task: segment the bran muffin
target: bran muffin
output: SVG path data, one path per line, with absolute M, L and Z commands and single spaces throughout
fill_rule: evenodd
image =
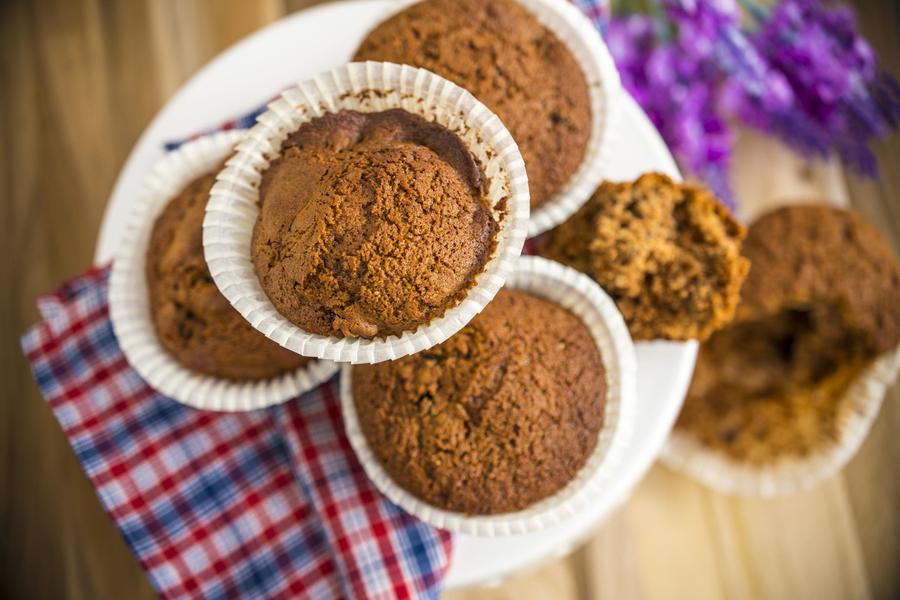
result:
M 772 313 L 786 307 L 804 306 L 821 299 L 834 306 L 847 324 L 861 334 L 872 353 L 879 354 L 893 348 L 900 339 L 900 266 L 890 246 L 875 227 L 858 214 L 847 210 L 821 205 L 796 205 L 782 208 L 764 215 L 753 224 L 744 246 L 744 255 L 753 263 L 742 296 L 739 317 L 746 318 L 763 312 Z
M 177 361 L 190 370 L 211 376 L 236 381 L 269 379 L 297 369 L 310 361 L 283 348 L 256 330 L 232 307 L 213 282 L 203 255 L 202 228 L 206 205 L 215 177 L 216 170 L 191 182 L 170 201 L 156 221 L 150 237 L 145 266 L 152 320 L 160 343 Z
M 426 324 L 460 302 L 493 253 L 499 224 L 488 199 L 483 171 L 463 141 L 452 131 L 399 108 L 377 113 L 337 112 L 307 122 L 285 139 L 280 154 L 263 173 L 260 195 L 261 208 L 252 239 L 252 260 L 263 289 L 279 313 L 308 332 L 327 336 L 368 338 L 400 334 Z
M 704 339 L 732 319 L 738 302 L 740 288 L 748 269 L 748 261 L 739 254 L 744 230 L 712 195 L 700 187 L 676 183 L 665 175 L 652 173 L 642 176 L 633 182 L 619 183 L 605 182 L 574 216 L 538 241 L 538 252 L 590 275 L 613 298 L 624 317 L 633 338 L 639 340 L 662 338 L 671 340 Z
M 753 265 L 744 286 L 736 322 L 716 334 L 701 346 L 694 378 L 676 427 L 705 445 L 739 461 L 755 465 L 773 464 L 783 458 L 804 458 L 839 440 L 850 406 L 844 395 L 850 385 L 878 355 L 892 349 L 900 342 L 900 265 L 878 231 L 856 214 L 836 208 L 809 205 L 782 208 L 762 217 L 750 227 L 743 251 Z
M 601 356 L 589 331 L 579 319 L 560 306 L 526 293 L 504 288 L 480 314 L 457 334 L 436 347 L 396 361 L 354 367 L 352 374 L 353 398 L 362 432 L 375 456 L 398 485 L 428 503 L 444 509 L 471 514 L 495 514 L 520 510 L 559 491 L 576 475 L 594 449 L 604 418 L 606 376 Z
M 563 187 L 582 163 L 592 129 L 592 120 L 588 87 L 581 68 L 564 43 L 538 21 L 529 11 L 514 0 L 425 0 L 409 7 L 386 20 L 369 33 L 355 53 L 354 60 L 385 61 L 425 68 L 469 90 L 503 121 L 518 145 L 527 169 L 532 208 L 538 207 Z

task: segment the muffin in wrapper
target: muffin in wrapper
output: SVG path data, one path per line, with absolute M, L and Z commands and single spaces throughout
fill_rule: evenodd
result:
M 571 481 L 556 493 L 521 511 L 489 515 L 470 515 L 441 509 L 428 504 L 399 486 L 393 481 L 376 458 L 361 430 L 354 403 L 351 376 L 353 368 L 346 364 L 341 371 L 341 401 L 347 435 L 367 474 L 379 490 L 400 507 L 433 526 L 459 533 L 488 537 L 519 534 L 537 531 L 566 519 L 591 503 L 603 490 L 616 465 L 623 459 L 630 440 L 636 416 L 636 362 L 633 345 L 622 317 L 609 297 L 588 277 L 552 261 L 536 257 L 521 257 L 508 282 L 509 287 L 547 299 L 565 308 L 582 320 L 596 342 L 606 371 L 607 389 L 604 420 L 598 435 L 597 443 L 586 462 Z
M 159 161 L 146 179 L 137 198 L 114 260 L 109 283 L 110 318 L 118 341 L 128 361 L 155 390 L 180 402 L 200 409 L 222 411 L 242 411 L 258 409 L 291 399 L 315 387 L 332 376 L 337 371 L 337 364 L 327 361 L 312 361 L 294 371 L 269 380 L 238 382 L 199 374 L 183 366 L 172 357 L 159 342 L 151 314 L 148 287 L 145 270 L 147 250 L 155 222 L 172 198 L 193 180 L 214 170 L 244 137 L 245 131 L 227 131 L 206 136 L 185 144 Z
M 750 226 L 742 253 L 752 262 L 734 324 L 714 335 L 700 351 L 698 367 L 685 410 L 662 456 L 666 463 L 725 493 L 771 496 L 807 489 L 839 471 L 857 451 L 876 417 L 885 392 L 900 370 L 900 267 L 891 248 L 873 225 L 852 211 L 813 202 L 779 207 L 760 217 Z
M 305 356 L 352 363 L 373 363 L 405 356 L 438 344 L 462 328 L 491 300 L 503 284 L 524 244 L 529 210 L 528 180 L 518 148 L 500 120 L 465 90 L 425 70 L 387 63 L 368 62 L 347 64 L 291 88 L 268 107 L 218 175 L 204 221 L 204 248 L 211 274 L 225 297 L 255 328 L 288 349 Z M 259 187 L 263 172 L 280 153 L 282 142 L 302 124 L 328 113 L 350 110 L 366 113 L 383 111 L 398 108 L 442 125 L 461 138 L 478 161 L 487 180 L 488 200 L 499 224 L 493 252 L 462 300 L 439 317 L 399 336 L 367 338 L 325 336 L 308 332 L 280 315 L 262 289 L 251 258 L 251 239 L 259 212 Z

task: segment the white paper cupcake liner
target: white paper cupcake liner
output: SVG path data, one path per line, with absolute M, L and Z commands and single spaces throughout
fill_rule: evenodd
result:
M 615 145 L 614 123 L 623 100 L 619 75 L 612 58 L 598 31 L 587 17 L 571 2 L 563 0 L 517 0 L 534 14 L 540 22 L 564 42 L 581 67 L 588 86 L 592 119 L 591 132 L 580 167 L 560 190 L 534 210 L 529 220 L 528 237 L 534 237 L 564 222 L 582 207 L 599 185 L 609 174 L 610 157 Z
M 533 211 L 528 224 L 528 238 L 534 237 L 566 221 L 584 204 L 604 179 L 608 178 L 611 154 L 616 144 L 614 123 L 623 100 L 619 75 L 608 49 L 591 21 L 571 2 L 564 0 L 517 0 L 563 42 L 581 67 L 588 87 L 592 120 L 592 129 L 580 167 L 560 190 Z M 420 1 L 416 0 L 400 0 L 387 11 L 382 21 Z
M 326 361 L 312 361 L 300 369 L 274 379 L 242 383 L 212 377 L 191 371 L 176 361 L 159 343 L 151 315 L 148 289 L 145 272 L 146 254 L 155 221 L 172 198 L 194 179 L 211 171 L 233 151 L 234 147 L 244 136 L 245 131 L 227 131 L 203 137 L 185 144 L 160 160 L 145 180 L 141 192 L 137 197 L 112 267 L 109 286 L 110 317 L 118 342 L 129 363 L 151 387 L 163 394 L 195 408 L 220 411 L 243 411 L 257 409 L 285 401 L 317 386 L 337 372 L 337 364 Z
M 374 363 L 411 354 L 438 344 L 457 332 L 490 302 L 511 271 L 525 239 L 529 209 L 527 177 L 519 150 L 500 120 L 468 92 L 427 70 L 387 63 L 369 62 L 347 64 L 290 88 L 263 113 L 220 174 L 211 194 L 204 223 L 204 250 L 215 283 L 232 304 L 255 328 L 285 347 L 301 355 L 352 363 Z M 324 114 L 348 110 L 376 112 L 398 107 L 447 127 L 462 138 L 479 161 L 490 183 L 489 198 L 495 208 L 505 199 L 506 211 L 497 234 L 495 251 L 462 302 L 433 321 L 401 336 L 371 339 L 330 337 L 308 333 L 279 314 L 267 297 L 258 280 L 251 259 L 251 237 L 259 212 L 259 186 L 262 173 L 279 154 L 282 141 L 302 124 Z
M 664 464 L 693 478 L 719 492 L 738 495 L 772 497 L 810 489 L 840 471 L 855 454 L 866 437 L 879 412 L 884 395 L 900 371 L 900 346 L 876 359 L 849 387 L 844 394 L 844 401 L 849 404 L 837 443 L 807 458 L 801 459 L 787 459 L 769 467 L 756 467 L 741 463 L 704 445 L 685 432 L 674 430 L 661 454 Z
M 608 386 L 604 420 L 595 449 L 579 472 L 562 490 L 522 511 L 495 515 L 472 515 L 440 509 L 428 504 L 397 485 L 376 459 L 361 430 L 352 396 L 351 366 L 345 365 L 341 370 L 340 391 L 345 427 L 350 443 L 369 477 L 380 491 L 394 503 L 423 521 L 436 527 L 458 533 L 488 537 L 521 534 L 538 531 L 564 520 L 595 501 L 604 491 L 618 463 L 622 460 L 629 445 L 636 418 L 636 361 L 634 347 L 623 319 L 613 302 L 598 285 L 586 276 L 561 264 L 539 257 L 521 257 L 508 282 L 509 287 L 528 292 L 557 303 L 582 319 L 596 341 L 605 367 Z

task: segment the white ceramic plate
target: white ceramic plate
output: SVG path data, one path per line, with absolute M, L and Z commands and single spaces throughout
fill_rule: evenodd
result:
M 148 171 L 163 154 L 163 143 L 214 127 L 259 105 L 290 85 L 349 60 L 362 36 L 387 12 L 394 0 L 348 0 L 321 6 L 295 14 L 262 29 L 226 51 L 203 68 L 176 93 L 146 129 L 128 159 L 113 190 L 100 231 L 95 257 L 98 264 L 111 260 L 132 204 Z M 609 511 L 621 503 L 652 463 L 666 439 L 686 393 L 697 349 L 695 343 L 636 343 L 638 366 L 638 414 L 630 454 L 620 465 L 605 496 L 592 507 L 555 526 L 537 533 L 491 539 L 457 536 L 446 586 L 452 588 L 495 583 L 513 572 L 567 552 L 586 537 Z M 616 134 L 618 143 L 610 164 L 610 177 L 617 180 L 632 179 L 645 171 L 660 171 L 677 178 L 678 170 L 660 137 L 635 103 L 626 96 Z

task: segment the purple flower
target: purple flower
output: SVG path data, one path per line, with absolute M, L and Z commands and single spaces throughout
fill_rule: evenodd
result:
M 694 19 L 696 27 L 689 36 L 680 30 L 672 31 L 668 23 L 657 18 L 636 14 L 614 19 L 610 22 L 606 31 L 607 43 L 620 71 L 623 84 L 648 115 L 684 168 L 699 177 L 714 183 L 713 191 L 726 202 L 730 202 L 731 195 L 727 180 L 727 171 L 733 138 L 732 133 L 717 112 L 715 92 L 720 76 L 712 55 L 717 36 L 716 15 L 692 12 L 688 3 L 682 1 L 674 10 L 685 11 L 685 19 Z
M 779 136 L 804 154 L 826 156 L 834 152 L 846 163 L 869 175 L 877 174 L 877 161 L 867 145 L 872 138 L 885 136 L 895 125 L 900 115 L 896 82 L 887 75 L 879 74 L 874 54 L 867 42 L 858 35 L 853 12 L 847 8 L 830 8 L 814 0 L 781 0 L 752 36 L 752 45 L 790 89 L 791 98 L 787 105 L 769 105 L 749 95 L 737 114 L 748 123 Z
M 614 15 L 602 29 L 622 76 L 623 84 L 648 114 L 684 168 L 702 179 L 722 198 L 730 198 L 727 171 L 733 140 L 728 123 L 736 116 L 749 125 L 778 136 L 806 155 L 828 156 L 835 152 L 844 162 L 874 176 L 878 166 L 868 146 L 870 139 L 883 136 L 900 124 L 900 86 L 895 79 L 878 69 L 877 60 L 869 44 L 858 35 L 852 10 L 811 0 L 780 0 L 770 12 L 748 0 L 704 0 L 658 0 L 650 14 Z M 741 5 L 757 27 L 746 30 Z

